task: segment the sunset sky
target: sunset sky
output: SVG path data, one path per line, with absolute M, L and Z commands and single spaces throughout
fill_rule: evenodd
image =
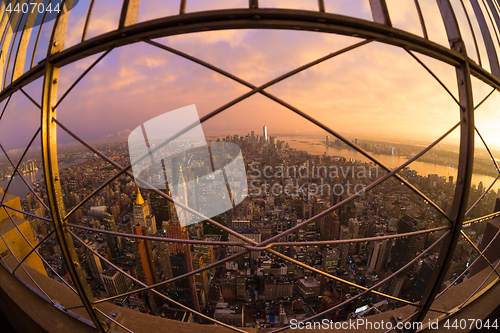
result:
M 432 142 L 459 121 L 458 106 L 435 79 L 404 50 L 376 42 L 372 42 L 300 73 L 267 89 L 271 93 L 321 121 L 331 128 L 348 137 L 425 142 Z M 196 104 L 200 117 L 250 90 L 246 87 L 208 69 L 148 44 L 138 43 L 113 50 L 89 73 L 62 103 L 58 109 L 58 120 L 88 141 L 118 138 L 124 142 L 130 131 L 151 118 L 187 105 Z M 204 60 L 256 85 L 260 85 L 304 64 L 361 41 L 356 38 L 315 32 L 268 30 L 228 30 L 196 33 L 155 40 Z M 263 124 L 268 126 L 269 134 L 327 134 L 317 127 L 264 96 L 257 94 L 232 107 L 203 124 L 205 135 L 261 133 Z M 0 124 L 0 140 L 8 151 L 26 146 L 39 124 L 40 116 L 35 107 L 20 93 L 15 93 Z M 497 111 L 500 95 L 496 92 L 476 112 L 477 126 L 492 148 L 500 149 L 500 115 Z M 90 24 L 88 38 L 116 28 L 121 1 L 97 0 Z M 390 0 L 388 4 L 394 26 L 422 35 L 413 1 Z M 430 40 L 447 45 L 443 24 L 435 1 L 421 1 Z M 326 11 L 372 19 L 368 1 L 326 1 Z M 139 21 L 175 14 L 180 2 L 143 0 L 140 8 Z M 89 1 L 81 0 L 71 13 L 65 48 L 79 42 Z M 62 68 L 59 89 L 59 97 L 71 84 L 99 55 L 95 55 Z M 454 68 L 422 55 L 416 55 L 429 66 L 454 94 L 458 96 Z M 217 1 L 217 8 L 214 1 L 188 1 L 187 11 L 248 6 L 248 1 Z M 260 7 L 275 6 L 317 10 L 317 1 L 261 1 Z M 492 90 L 473 77 L 474 100 L 476 104 Z M 40 102 L 42 78 L 24 89 L 36 100 Z M 472 46 L 470 30 L 463 31 L 467 46 Z M 46 47 L 38 49 L 35 64 L 43 58 Z M 61 144 L 72 141 L 59 131 L 58 139 Z M 459 132 L 455 131 L 447 142 L 456 144 Z M 50 24 L 42 32 L 43 39 L 49 38 Z M 470 49 L 471 58 L 477 60 L 474 50 Z M 457 13 L 458 20 L 465 20 L 463 14 Z M 485 59 L 484 45 L 480 47 L 481 53 Z

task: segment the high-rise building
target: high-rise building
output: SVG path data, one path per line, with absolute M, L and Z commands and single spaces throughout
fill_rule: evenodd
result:
M 114 268 L 111 267 L 101 273 L 101 278 L 107 292 L 110 297 L 122 294 L 128 291 L 129 285 L 127 282 L 127 278 L 120 272 Z
M 411 291 L 409 301 L 419 301 L 422 296 L 426 286 L 434 269 L 437 262 L 438 257 L 438 253 L 432 255 L 427 258 L 423 259 L 420 269 Z
M 268 135 L 267 126 L 264 125 L 263 128 L 263 139 L 266 144 L 268 141 Z
M 323 251 L 323 262 L 324 270 L 329 273 L 331 274 L 335 273 L 338 267 L 340 257 L 340 253 L 338 249 L 336 248 L 324 248 Z
M 140 258 L 142 265 L 143 280 L 145 280 L 149 286 L 158 282 L 156 271 L 153 261 L 152 256 L 152 251 L 151 244 L 149 240 L 140 239 L 136 239 L 138 256 Z M 140 235 L 147 235 L 146 231 L 141 225 L 137 225 L 133 228 L 135 234 Z
M 392 253 L 390 265 L 391 270 L 394 272 L 403 267 L 406 263 L 410 261 L 412 256 L 416 237 L 403 237 L 397 239 Z M 417 231 L 417 221 L 408 215 L 404 215 L 399 221 L 397 229 L 398 234 L 407 233 Z
M 162 229 L 162 224 L 164 221 L 168 221 L 175 218 L 175 208 L 173 202 L 172 202 L 164 197 L 153 191 L 150 191 L 150 197 L 152 214 L 155 218 L 157 231 Z M 168 186 L 164 193 L 171 196 Z
M 192 308 L 197 311 L 200 311 L 198 296 L 195 281 L 193 275 L 188 276 L 190 277 L 174 281 L 174 292 L 181 303 Z M 193 266 L 190 252 L 179 252 L 170 256 L 172 271 L 174 276 L 177 276 L 185 274 L 193 270 Z
M 165 237 L 169 238 L 178 239 L 189 239 L 189 234 L 187 228 L 181 225 L 179 221 L 175 220 L 171 220 L 163 222 L 163 228 L 165 232 Z M 189 245 L 186 244 L 169 242 L 168 244 L 170 255 L 174 255 L 180 252 L 189 252 Z
M 329 137 L 327 134 L 326 139 L 326 147 L 328 148 L 330 144 L 329 141 Z
M 173 274 L 171 265 L 169 248 L 167 242 L 156 242 L 157 255 L 159 267 L 160 267 L 162 280 L 167 280 L 173 278 Z M 167 285 L 167 289 L 171 287 L 171 285 Z
M 246 279 L 244 275 L 240 274 L 241 275 L 236 276 L 236 289 L 237 299 L 241 301 L 243 301 L 245 300 L 246 290 Z
M 138 190 L 137 197 L 133 207 L 133 211 L 134 225 L 138 224 L 147 230 L 148 234 L 152 235 L 156 233 L 156 220 L 154 216 L 150 214 L 149 206 L 147 202 L 143 198 L 141 194 L 139 188 Z
M 489 248 L 484 252 L 485 257 L 489 259 L 493 263 L 497 261 L 500 257 L 500 240 L 498 237 L 493 240 L 494 236 L 496 235 L 500 228 L 500 217 L 497 217 L 487 222 L 481 243 L 480 243 L 478 247 L 482 252 L 490 242 L 493 241 Z M 480 272 L 485 269 L 489 266 L 488 262 L 482 257 L 472 266 L 470 276 L 472 276 Z M 497 212 L 499 207 L 498 206 L 500 203 L 500 199 L 497 198 L 497 204 L 496 202 L 495 212 Z
M 86 249 L 85 253 L 85 257 L 90 273 L 90 275 L 94 278 L 101 284 L 103 283 L 102 279 L 101 274 L 103 271 L 102 265 L 99 257 L 92 252 L 91 250 L 87 249 Z M 95 247 L 91 244 L 90 243 L 90 247 L 95 251 Z
M 170 253 L 170 262 L 173 276 L 181 275 L 193 271 L 193 263 L 189 244 L 177 243 L 168 242 L 168 249 Z M 176 292 L 182 302 L 183 299 L 186 305 L 191 304 L 199 310 L 199 301 L 195 281 L 192 274 L 187 278 L 173 282 Z M 180 239 L 189 239 L 189 234 L 187 228 L 181 225 L 179 221 L 174 221 L 170 220 L 163 223 L 163 228 L 165 231 L 165 235 L 167 238 Z M 190 295 L 186 295 L 187 292 Z
M 195 253 L 198 253 L 201 257 L 204 263 L 204 266 L 211 264 L 215 262 L 215 246 L 213 245 L 198 244 L 194 244 L 193 248 Z M 221 237 L 220 235 L 205 235 L 202 240 L 209 241 L 220 241 Z M 213 273 L 215 272 L 215 267 L 209 270 Z
M 106 240 L 108 244 L 111 253 L 114 260 L 117 260 L 121 256 L 123 252 L 122 247 L 122 237 L 108 234 L 105 234 Z M 105 230 L 116 232 L 118 231 L 115 221 L 112 215 L 106 212 L 102 213 L 103 219 L 103 226 Z
M 203 270 L 203 271 L 195 274 L 195 279 L 194 277 L 196 288 L 199 293 L 206 294 L 208 293 L 209 282 L 209 278 L 207 270 Z M 195 270 L 204 267 L 205 265 L 201 255 L 197 253 L 192 253 L 191 256 L 192 256 L 192 260 L 193 270 Z

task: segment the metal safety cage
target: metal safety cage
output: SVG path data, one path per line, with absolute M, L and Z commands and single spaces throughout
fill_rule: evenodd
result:
M 369 0 L 372 21 L 329 12 L 323 0 L 317 1 L 317 10 L 304 10 L 284 8 L 261 8 L 258 0 L 249 0 L 247 8 L 187 12 L 188 1 L 180 0 L 178 14 L 138 23 L 140 0 L 124 0 L 120 9 L 118 25 L 114 30 L 89 38 L 87 34 L 95 1 L 91 0 L 87 13 L 80 42 L 66 49 L 64 45 L 72 8 L 78 3 L 73 0 L 62 0 L 60 11 L 55 18 L 47 45 L 39 45 L 43 25 L 49 24 L 47 13 L 12 11 L 15 6 L 46 4 L 51 2 L 40 0 L 2 1 L 0 8 L 2 40 L 0 58 L 1 85 L 0 101 L 6 100 L 5 110 L 12 95 L 20 90 L 41 112 L 40 127 L 24 152 L 26 154 L 37 134 L 41 133 L 41 149 L 48 201 L 47 205 L 26 182 L 31 191 L 50 213 L 50 220 L 6 205 L 2 197 L 1 207 L 8 214 L 13 211 L 44 220 L 53 221 L 55 229 L 34 246 L 23 236 L 31 247 L 29 254 L 23 258 L 17 258 L 17 267 L 11 271 L 15 273 L 29 255 L 35 252 L 49 268 L 53 269 L 36 250 L 46 238 L 56 234 L 74 287 L 60 277 L 79 297 L 95 327 L 102 332 L 109 330 L 105 320 L 114 322 L 126 331 L 132 332 L 97 308 L 97 304 L 130 294 L 149 290 L 166 300 L 211 321 L 237 331 L 245 331 L 218 321 L 167 297 L 155 289 L 164 285 L 214 267 L 252 251 L 264 251 L 316 273 L 358 289 L 360 293 L 337 306 L 302 321 L 312 320 L 370 293 L 414 307 L 414 313 L 403 321 L 423 322 L 434 301 L 464 276 L 472 265 L 444 290 L 439 292 L 459 238 L 463 237 L 474 246 L 461 227 L 498 217 L 499 212 L 464 222 L 464 218 L 483 196 L 467 211 L 467 205 L 473 169 L 475 132 L 481 135 L 474 125 L 474 111 L 495 91 L 500 90 L 500 66 L 495 42 L 500 43 L 497 32 L 500 28 L 500 7 L 497 0 L 460 0 L 460 6 L 454 7 L 449 0 L 436 0 L 449 43 L 449 48 L 431 41 L 428 36 L 428 22 L 424 19 L 418 0 L 414 2 L 423 36 L 394 28 L 386 0 Z M 238 238 L 244 242 L 208 242 L 126 234 L 85 227 L 69 222 L 68 218 L 94 195 L 122 175 L 133 177 L 130 165 L 122 166 L 79 137 L 57 118 L 57 107 L 84 77 L 115 48 L 134 43 L 146 43 L 179 56 L 218 73 L 250 89 L 247 93 L 218 108 L 200 119 L 202 123 L 252 95 L 260 94 L 279 104 L 334 136 L 385 170 L 387 174 L 368 186 L 365 190 L 370 190 L 390 178 L 395 178 L 439 212 L 448 222 L 447 226 L 408 233 L 371 238 L 309 242 L 278 242 L 281 238 L 299 230 L 338 208 L 356 199 L 361 193 L 356 193 L 313 217 L 263 242 L 255 242 L 182 204 L 159 190 L 152 191 Z M 431 74 L 456 103 L 461 120 L 434 142 L 399 167 L 392 169 L 327 125 L 270 93 L 266 89 L 294 75 L 323 62 L 372 42 L 389 44 L 403 49 Z M 260 85 L 256 86 L 216 66 L 153 40 L 160 37 L 227 29 L 280 29 L 309 31 L 358 37 L 363 41 L 327 55 Z M 436 242 L 400 269 L 370 288 L 364 287 L 312 267 L 276 251 L 278 247 L 299 245 L 310 246 L 374 241 L 419 235 L 438 231 L 443 233 Z M 177 277 L 149 286 L 133 277 L 98 253 L 74 233 L 76 229 L 139 239 L 190 244 L 228 245 L 242 247 L 243 251 Z M 437 145 L 455 129 L 460 130 L 460 149 L 457 181 L 451 213 L 447 214 L 432 200 L 397 173 Z M 67 213 L 63 204 L 58 166 L 57 131 L 64 131 L 118 171 Z M 75 251 L 74 240 L 142 287 L 120 295 L 96 301 L 85 286 L 85 280 Z M 414 303 L 375 290 L 419 259 L 439 244 L 441 248 L 437 263 L 420 302 Z M 59 69 L 63 66 L 101 52 L 100 57 L 92 63 L 58 99 Z M 419 59 L 418 54 L 423 54 L 455 68 L 458 98 L 453 95 L 442 81 Z M 474 41 L 474 49 L 467 49 L 456 16 L 456 10 L 462 10 L 467 18 Z M 474 106 L 471 75 L 492 87 L 492 92 Z M 496 280 L 480 292 L 482 285 L 458 308 L 441 312 L 441 320 L 458 311 L 498 282 L 497 265 L 489 264 L 497 276 Z M 41 106 L 23 88 L 27 85 L 42 76 L 43 82 Z M 22 157 L 17 165 L 11 160 L 0 142 L 0 146 L 14 168 L 13 175 L 23 176 L 19 169 Z M 45 46 L 48 52 L 43 60 L 35 64 L 37 49 Z M 485 45 L 488 67 L 483 67 L 485 60 L 480 53 L 478 44 Z M 479 255 L 474 263 L 481 257 L 487 259 L 484 254 L 499 233 L 482 251 L 475 247 Z M 480 31 L 474 31 L 471 21 L 471 14 L 478 23 Z M 490 150 L 482 138 L 500 177 L 500 171 Z M 28 54 L 28 44 L 33 37 L 35 41 L 32 53 Z M 35 25 L 40 25 L 36 37 L 31 35 Z M 465 4 L 472 6 L 473 13 L 467 12 Z M 45 292 L 40 288 L 48 301 L 55 304 Z M 471 54 L 477 55 L 478 63 L 471 59 Z M 136 181 L 148 185 L 145 181 L 136 177 Z M 177 137 L 190 128 L 180 130 Z M 276 332 L 289 328 L 285 327 L 272 332 Z

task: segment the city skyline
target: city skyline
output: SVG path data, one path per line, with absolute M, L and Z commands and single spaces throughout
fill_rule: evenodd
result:
M 0 234 L 3 240 L 2 261 L 8 270 L 41 291 L 58 308 L 92 321 L 99 332 L 122 328 L 137 331 L 189 325 L 199 330 L 278 331 L 327 323 L 330 330 L 355 319 L 376 324 L 382 317 L 392 330 L 396 322 L 414 325 L 404 331 L 414 332 L 429 317 L 444 328 L 453 317 L 482 307 L 500 261 L 500 199 L 499 134 L 500 76 L 499 49 L 500 8 L 496 0 L 475 1 L 325 0 L 188 0 L 164 4 L 162 0 L 76 0 L 67 22 L 64 16 L 33 28 L 30 39 L 5 32 L 2 47 L 1 68 L 0 144 L 5 156 L 0 161 Z M 12 24 L 27 17 L 12 13 Z M 186 124 L 190 130 L 176 139 Z M 9 24 L 5 14 L 0 22 Z
M 271 93 L 291 104 L 345 136 L 385 140 L 415 140 L 432 142 L 458 122 L 459 107 L 434 78 L 404 50 L 376 42 L 372 42 L 313 67 L 267 89 Z M 186 105 L 196 104 L 201 117 L 249 90 L 242 85 L 180 57 L 145 43 L 137 43 L 113 50 L 85 77 L 65 99 L 58 109 L 58 118 L 70 128 L 89 141 L 126 137 L 130 131 L 151 118 Z M 224 30 L 161 38 L 156 41 L 211 63 L 257 86 L 300 66 L 360 41 L 353 37 L 301 31 L 265 30 Z M 256 94 L 202 124 L 206 135 L 217 135 L 229 132 L 248 133 L 265 123 L 274 133 L 301 134 L 325 133 L 319 128 L 265 97 Z M 8 151 L 19 149 L 36 130 L 37 108 L 20 92 L 16 92 L 9 103 L 0 137 Z M 500 118 L 495 113 L 495 107 L 500 101 L 500 94 L 495 92 L 476 112 L 476 124 L 486 141 L 495 149 L 500 149 L 500 137 L 495 130 L 500 124 Z M 422 55 L 416 55 L 435 72 L 454 96 L 458 96 L 454 68 Z M 99 55 L 95 55 L 62 68 L 59 86 L 59 98 L 70 85 Z M 85 11 L 82 0 L 71 14 L 78 18 L 76 23 L 69 26 L 66 48 L 74 44 L 83 20 L 80 11 Z M 102 16 L 92 17 L 89 33 L 108 29 L 114 18 Z M 477 105 L 490 91 L 489 87 L 473 77 L 474 100 Z M 25 91 L 40 104 L 41 78 L 25 87 Z M 394 26 L 412 31 L 415 22 L 410 20 L 396 21 Z M 444 27 L 433 31 L 429 38 L 443 44 Z M 455 130 L 444 142 L 457 144 L 459 131 Z M 59 141 L 62 145 L 72 140 L 61 132 Z M 152 8 L 149 4 L 139 13 L 146 18 Z M 369 13 L 369 5 L 363 4 L 359 9 Z M 414 13 L 407 12 L 406 16 L 414 18 Z M 405 5 L 393 9 L 404 11 Z M 290 6 L 301 6 L 296 0 Z M 41 38 L 49 38 L 44 31 Z M 195 10 L 198 2 L 191 4 Z M 113 6 L 113 0 L 105 6 Z M 466 41 L 471 37 L 464 33 Z M 21 122 L 17 114 L 23 114 Z M 412 119 L 410 127 L 407 119 Z

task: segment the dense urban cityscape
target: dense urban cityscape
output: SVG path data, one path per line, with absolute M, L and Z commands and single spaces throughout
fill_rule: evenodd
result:
M 400 234 L 442 227 L 448 222 L 440 212 L 399 181 L 391 178 L 363 194 L 363 189 L 387 173 L 382 168 L 371 163 L 328 154 L 330 148 L 350 149 L 341 140 L 328 137 L 320 142 L 325 151 L 322 156 L 291 148 L 290 143 L 268 135 L 264 125 L 263 134 L 229 135 L 208 140 L 234 143 L 240 147 L 245 162 L 248 181 L 248 196 L 244 201 L 213 219 L 231 230 L 258 243 L 285 232 L 279 241 L 287 244 L 274 249 L 297 262 L 291 262 L 267 251 L 243 252 L 231 260 L 183 279 L 161 285 L 157 289 L 172 299 L 227 324 L 241 326 L 281 327 L 329 309 L 358 294 L 362 290 L 343 281 L 369 288 L 402 267 L 438 239 L 445 231 L 428 232 L 406 237 L 396 237 Z M 179 222 L 176 209 L 170 201 L 151 190 L 140 189 L 130 177 L 123 175 L 85 202 L 85 198 L 116 172 L 115 167 L 82 147 L 60 148 L 59 161 L 74 164 L 60 171 L 62 197 L 69 216 L 68 222 L 88 229 L 73 228 L 73 232 L 91 248 L 126 272 L 147 285 L 157 284 L 208 265 L 245 249 L 234 244 L 242 240 L 206 221 L 185 226 Z M 139 285 L 106 263 L 86 247 L 75 241 L 76 250 L 87 279 L 89 290 L 97 300 L 107 298 L 116 304 L 152 315 L 185 321 L 210 323 L 204 319 L 173 305 L 149 291 L 119 295 L 138 289 Z M 397 300 L 418 301 L 434 268 L 440 245 L 377 290 L 395 298 L 389 299 L 370 293 L 322 317 L 335 322 L 397 308 L 406 304 Z M 398 173 L 446 212 L 450 213 L 455 186 L 453 176 L 420 175 L 410 167 Z M 476 257 L 473 248 L 463 237 L 459 243 L 444 285 L 453 282 Z M 57 240 L 50 236 L 38 250 L 59 275 L 71 283 Z M 467 218 L 485 215 L 494 211 L 496 191 L 488 191 L 481 184 L 472 187 L 469 206 L 484 194 L 482 201 Z M 409 156 L 416 153 L 414 147 L 404 148 L 352 139 L 353 143 L 370 152 Z M 120 165 L 129 164 L 127 145 L 123 143 L 100 143 L 96 148 Z M 22 210 L 36 216 L 47 217 L 45 209 L 32 192 L 21 200 Z M 286 231 L 346 199 L 356 191 L 362 191 L 360 196 L 290 234 Z M 52 222 L 28 216 L 34 239 L 42 239 L 53 229 Z M 215 244 L 187 244 L 118 236 L 119 233 L 179 239 L 209 241 Z M 485 223 L 478 223 L 464 231 L 475 244 L 481 244 Z M 23 164 L 22 173 L 34 172 L 39 164 L 37 157 L 30 157 L 29 162 Z M 43 179 L 33 183 L 36 193 L 48 205 Z M 308 246 L 304 242 L 356 239 L 345 243 Z M 211 179 L 201 178 L 198 184 L 206 194 L 211 192 Z M 203 198 L 188 198 L 189 207 L 204 207 Z M 395 234 L 391 239 L 369 241 L 357 239 Z M 192 163 L 180 169 L 189 179 Z M 442 156 L 432 151 L 425 158 L 440 160 Z M 325 276 L 304 267 L 302 263 L 329 274 Z M 112 233 L 93 232 L 89 228 L 107 231 Z M 10 171 L 4 164 L 3 175 Z M 46 274 L 57 278 L 50 270 Z M 302 242 L 295 246 L 288 242 Z

